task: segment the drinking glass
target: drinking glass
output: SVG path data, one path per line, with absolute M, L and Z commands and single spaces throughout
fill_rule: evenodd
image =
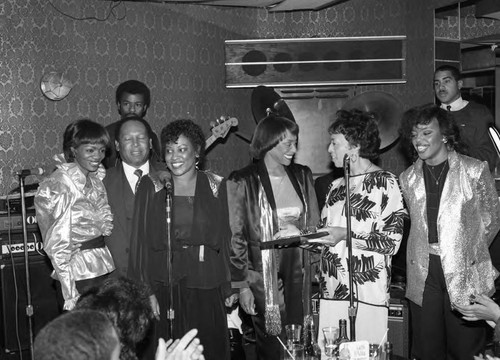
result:
M 301 335 L 302 329 L 302 325 L 298 324 L 287 324 L 289 325 L 285 325 L 285 329 L 287 340 L 287 346 L 290 347 L 294 345 L 300 345 Z
M 335 352 L 336 349 L 338 345 L 335 342 L 339 335 L 339 331 L 338 327 L 326 327 L 322 329 L 324 337 L 324 351 L 326 356 L 330 358 L 334 356 Z
M 305 355 L 304 346 L 299 344 L 293 344 L 295 345 L 288 346 L 284 352 L 284 360 L 303 360 L 305 359 Z

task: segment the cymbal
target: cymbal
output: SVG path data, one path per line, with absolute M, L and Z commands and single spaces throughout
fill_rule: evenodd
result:
M 342 109 L 347 110 L 357 109 L 360 110 L 373 113 L 377 122 L 381 141 L 380 148 L 380 152 L 383 152 L 391 148 L 394 143 L 399 139 L 399 127 L 403 112 L 403 106 L 395 97 L 388 93 L 379 91 L 372 91 L 363 93 L 352 98 L 343 105 Z
M 278 116 L 287 118 L 295 122 L 295 119 L 286 102 L 275 92 L 273 88 L 261 85 L 257 87 L 252 91 L 251 100 L 251 106 L 254 119 L 257 123 L 265 117 L 271 114 Z

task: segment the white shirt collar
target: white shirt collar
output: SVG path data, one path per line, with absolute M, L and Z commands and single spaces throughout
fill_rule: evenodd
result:
M 128 182 L 133 192 L 135 193 L 135 187 L 138 180 L 138 176 L 134 174 L 135 170 L 139 169 L 142 170 L 142 176 L 149 174 L 150 168 L 149 159 L 147 162 L 138 168 L 136 168 L 124 162 L 122 162 L 124 172 Z
M 442 103 L 440 107 L 443 109 L 448 110 L 447 106 L 451 106 L 450 112 L 451 111 L 458 111 L 464 108 L 468 103 L 468 101 L 463 99 L 462 98 L 461 96 L 449 104 L 446 104 Z

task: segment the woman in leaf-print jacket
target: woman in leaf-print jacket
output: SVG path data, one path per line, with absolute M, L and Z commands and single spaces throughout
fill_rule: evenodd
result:
M 371 161 L 377 156 L 380 140 L 377 126 L 371 115 L 356 110 L 348 111 L 341 110 L 337 114 L 337 119 L 329 128 L 331 143 L 328 150 L 336 167 L 342 167 L 345 154 L 349 155 L 350 175 L 351 226 L 353 249 L 353 279 L 355 298 L 362 302 L 378 305 L 388 305 L 391 268 L 391 257 L 398 251 L 403 234 L 404 222 L 407 216 L 397 178 L 394 174 L 379 168 Z M 321 216 L 332 233 L 336 235 L 328 250 L 322 258 L 320 283 L 324 299 L 349 299 L 348 253 L 346 239 L 346 212 L 345 208 L 346 192 L 344 177 L 333 181 L 329 189 Z

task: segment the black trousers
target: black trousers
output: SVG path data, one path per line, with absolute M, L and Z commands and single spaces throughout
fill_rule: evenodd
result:
M 465 359 L 469 360 L 484 350 L 486 337 L 486 327 L 483 321 L 470 322 L 463 320 L 459 312 L 452 310 L 440 259 L 438 255 L 430 255 L 429 264 L 429 270 L 425 285 L 423 296 L 423 302 L 421 307 L 410 301 L 412 336 L 412 357 L 423 360 L 440 359 Z

